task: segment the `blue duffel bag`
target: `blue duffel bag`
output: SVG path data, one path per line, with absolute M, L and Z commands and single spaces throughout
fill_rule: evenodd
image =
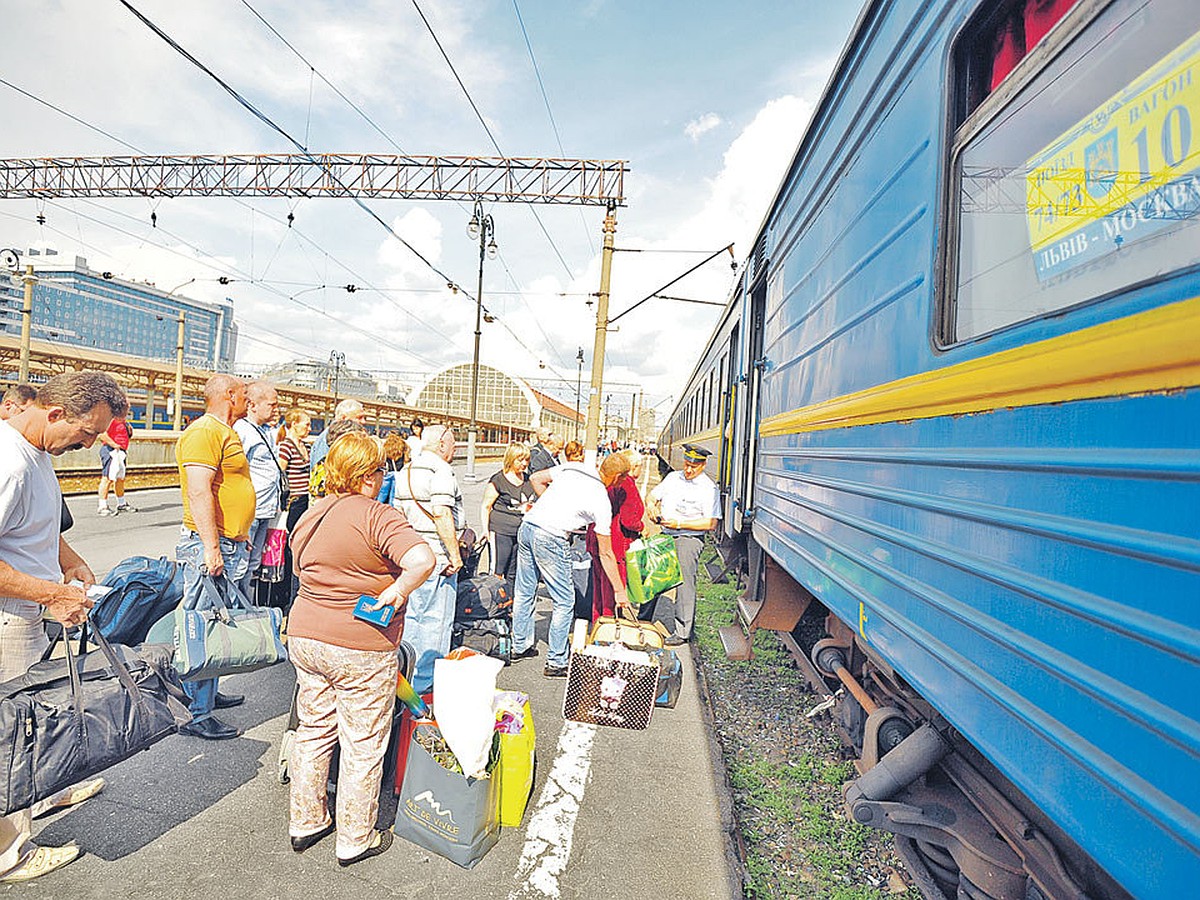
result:
M 166 558 L 153 559 L 142 556 L 135 556 L 122 561 L 110 571 L 101 583 L 113 589 L 97 603 L 91 612 L 89 624 L 112 643 L 134 646 L 144 642 L 152 625 L 173 611 L 182 602 L 184 589 L 183 570 L 180 564 Z

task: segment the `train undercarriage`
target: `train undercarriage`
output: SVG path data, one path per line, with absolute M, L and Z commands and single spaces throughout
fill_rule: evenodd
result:
M 860 824 L 890 832 L 916 886 L 928 900 L 1105 900 L 1130 897 L 997 770 L 846 623 L 833 614 L 751 539 L 726 541 L 718 548 L 726 568 L 739 569 L 747 587 L 737 602 L 737 621 L 721 629 L 721 640 L 729 659 L 749 659 L 756 630 L 774 631 L 820 699 L 807 715 L 825 717 L 854 756 L 858 777 L 844 788 L 846 816 Z

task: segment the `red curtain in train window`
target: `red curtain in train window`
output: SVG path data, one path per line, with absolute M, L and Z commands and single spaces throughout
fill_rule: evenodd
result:
M 999 24 L 991 42 L 991 76 L 989 80 L 989 92 L 995 89 L 1012 71 L 1020 61 L 1079 0 L 1027 0 L 1016 5 Z
M 1027 50 L 1033 48 L 1070 9 L 1076 4 L 1079 0 L 1030 0 L 1025 4 L 1024 17 L 1025 45 Z

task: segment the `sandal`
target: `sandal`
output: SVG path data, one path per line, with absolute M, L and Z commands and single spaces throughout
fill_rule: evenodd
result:
M 338 866 L 346 867 L 358 862 L 380 855 L 388 850 L 393 842 L 393 835 L 390 831 L 376 831 L 375 834 L 379 839 L 378 843 L 374 843 L 365 850 L 357 855 L 347 859 L 337 858 Z
M 1 883 L 16 883 L 30 881 L 66 865 L 76 859 L 80 854 L 80 848 L 72 843 L 61 847 L 39 847 L 21 864 L 0 878 Z
M 57 794 L 52 797 L 34 804 L 30 812 L 33 818 L 38 818 L 52 812 L 79 804 L 93 797 L 102 791 L 106 784 L 104 778 L 99 777 L 78 784 Z

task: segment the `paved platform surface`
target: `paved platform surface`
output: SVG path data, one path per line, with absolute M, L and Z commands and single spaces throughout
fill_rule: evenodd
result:
M 219 715 L 246 730 L 245 737 L 229 742 L 211 742 L 175 735 L 104 774 L 110 783 L 104 793 L 75 809 L 35 822 L 35 840 L 50 845 L 75 840 L 86 854 L 71 866 L 26 885 L 0 887 L 0 895 L 47 898 L 320 897 L 324 900 L 369 897 L 457 898 L 728 898 L 740 896 L 729 855 L 729 805 L 697 691 L 692 660 L 685 655 L 685 684 L 677 709 L 656 711 L 647 730 L 638 732 L 565 723 L 560 713 L 564 681 L 541 676 L 550 604 L 542 600 L 537 614 L 541 658 L 517 663 L 501 672 L 499 686 L 529 692 L 538 734 L 538 763 L 533 796 L 522 827 L 503 829 L 499 843 L 469 872 L 398 838 L 387 854 L 343 870 L 336 865 L 332 839 L 298 856 L 287 843 L 287 788 L 277 782 L 276 754 L 295 677 L 287 664 L 221 681 L 224 688 L 248 696 L 245 705 Z M 177 535 L 180 509 L 177 489 L 130 493 L 141 512 L 99 519 L 93 497 L 70 498 L 77 525 L 67 537 L 101 578 L 114 563 L 130 555 L 171 555 Z M 482 485 L 464 485 L 470 522 L 477 522 Z

